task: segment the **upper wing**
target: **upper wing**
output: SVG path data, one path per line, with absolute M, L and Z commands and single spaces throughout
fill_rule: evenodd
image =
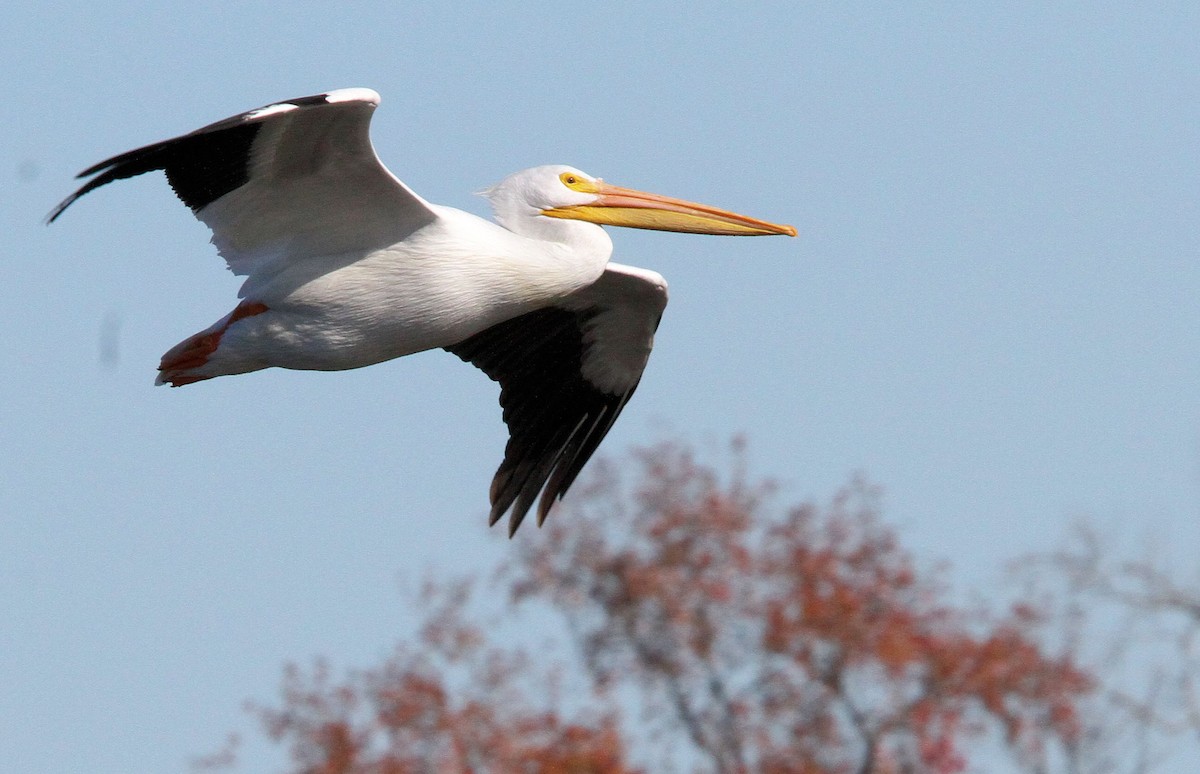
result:
M 96 176 L 57 206 L 47 218 L 51 223 L 79 197 L 109 182 L 163 169 L 174 192 L 213 232 L 213 241 L 236 274 L 251 274 L 261 261 L 275 258 L 339 254 L 393 244 L 436 217 L 429 205 L 391 174 L 378 159 L 369 138 L 369 121 L 381 98 L 375 91 L 360 88 L 339 90 L 273 104 L 220 121 L 190 133 L 116 156 L 83 171 L 78 177 Z
M 492 525 L 512 506 L 509 533 L 513 534 L 542 490 L 537 512 L 540 526 L 555 499 L 561 499 L 615 421 L 638 384 L 652 348 L 654 334 L 667 301 L 666 281 L 657 273 L 611 263 L 598 281 L 555 306 L 533 311 L 492 327 L 445 349 L 474 364 L 501 385 L 500 401 L 510 437 L 490 490 Z

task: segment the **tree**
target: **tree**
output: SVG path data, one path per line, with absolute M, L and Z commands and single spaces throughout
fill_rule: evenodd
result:
M 444 772 L 527 772 L 531 774 L 634 774 L 640 770 L 628 765 L 615 714 L 596 712 L 567 720 L 545 699 L 555 693 L 553 674 L 537 669 L 526 651 L 490 645 L 478 623 L 470 621 L 467 612 L 471 583 L 459 581 L 444 584 L 426 583 L 421 599 L 425 620 L 414 642 L 401 642 L 380 667 L 355 674 L 339 685 L 332 680 L 328 664 L 319 661 L 309 671 L 290 665 L 285 672 L 280 707 L 254 707 L 267 736 L 289 745 L 295 772 L 309 774 L 440 774 Z M 234 766 L 235 737 L 223 751 L 197 763 L 199 770 Z
M 1196 767 L 1200 740 L 1200 584 L 1186 581 L 1166 566 L 1162 553 L 1149 551 L 1136 557 L 1115 547 L 1096 525 L 1081 521 L 1063 548 L 1054 552 L 1025 558 L 1016 564 L 1020 574 L 1028 583 L 1027 592 L 1039 596 L 1049 619 L 1058 626 L 1057 639 L 1074 660 L 1104 678 L 1082 708 L 1080 732 L 1067 750 L 1072 770 L 1079 773 L 1131 774 Z M 1188 763 L 1181 763 L 1175 756 L 1191 754 Z
M 470 613 L 468 582 L 429 585 L 426 624 L 413 644 L 402 643 L 384 666 L 334 683 L 325 667 L 288 671 L 280 707 L 258 710 L 270 736 L 289 745 L 297 772 L 626 772 L 644 760 L 651 770 L 841 774 L 963 771 L 977 741 L 997 737 L 1018 761 L 1037 769 L 1051 749 L 1074 743 L 1080 727 L 1076 704 L 1090 691 L 1090 680 L 1070 659 L 1050 655 L 1036 643 L 1040 617 L 1026 604 L 998 616 L 956 608 L 937 579 L 922 571 L 880 519 L 877 491 L 856 480 L 825 505 L 777 509 L 770 485 L 748 481 L 739 446 L 728 482 L 677 445 L 665 444 L 640 453 L 641 476 L 631 492 L 606 464 L 544 530 L 519 539 L 509 565 L 492 581 L 508 589 L 506 616 L 536 606 L 564 620 L 578 658 L 574 666 L 550 667 L 521 643 L 494 641 Z M 586 676 L 591 694 L 563 696 L 555 671 Z

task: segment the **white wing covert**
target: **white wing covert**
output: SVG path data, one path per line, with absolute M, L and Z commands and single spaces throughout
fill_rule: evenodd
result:
M 542 492 L 536 515 L 540 526 L 556 499 L 561 499 L 608 432 L 637 387 L 653 345 L 653 337 L 667 301 L 667 283 L 658 273 L 610 263 L 599 280 L 556 305 L 530 312 L 483 331 L 446 349 L 481 369 L 501 386 L 500 402 L 510 438 L 490 489 L 492 525 L 512 507 L 508 533 L 513 534 Z
M 346 89 L 284 101 L 234 116 L 181 136 L 124 153 L 86 169 L 78 177 L 96 176 L 57 206 L 47 218 L 51 223 L 80 196 L 112 181 L 162 169 L 176 195 L 212 230 L 214 243 L 235 274 L 252 274 L 264 261 L 341 254 L 392 245 L 437 217 L 428 204 L 389 172 L 376 155 L 369 137 L 369 122 L 381 97 L 371 89 Z

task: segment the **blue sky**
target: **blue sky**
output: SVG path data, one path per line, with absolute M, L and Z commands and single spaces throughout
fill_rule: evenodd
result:
M 1088 513 L 1133 542 L 1152 534 L 1179 548 L 1185 568 L 1200 533 L 1200 10 L 1196 5 L 1004 4 L 821 5 L 697 3 L 485 4 L 409 9 L 405 3 L 241 3 L 224 8 L 115 2 L 15 5 L 0 26 L 0 66 L 7 75 L 0 133 L 0 327 L 0 460 L 0 769 L 13 771 L 176 772 L 243 723 L 241 700 L 274 696 L 283 662 L 327 654 L 337 665 L 366 665 L 383 655 L 410 619 L 402 586 L 423 574 L 491 566 L 508 548 L 500 530 L 486 530 L 486 488 L 505 443 L 494 384 L 452 356 L 432 352 L 345 374 L 267 371 L 173 390 L 151 386 L 160 354 L 231 309 L 238 285 L 160 176 L 124 182 L 89 195 L 49 229 L 40 220 L 73 186 L 72 175 L 98 160 L 265 103 L 339 87 L 369 86 L 384 95 L 372 129 L 378 152 L 393 171 L 427 199 L 485 214 L 478 191 L 523 166 L 565 162 L 617 183 L 705 202 L 798 227 L 799 239 L 732 239 L 614 230 L 615 259 L 663 272 L 673 293 L 640 391 L 600 450 L 619 459 L 631 446 L 678 435 L 716 458 L 731 434 L 746 434 L 754 471 L 780 479 L 786 499 L 825 498 L 857 470 L 884 487 L 887 515 L 922 558 L 952 561 L 956 580 L 986 590 L 1009 557 L 1057 545 L 1072 519 Z

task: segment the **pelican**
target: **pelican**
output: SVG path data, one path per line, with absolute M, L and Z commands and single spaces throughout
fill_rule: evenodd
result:
M 245 276 L 236 307 L 213 325 L 181 342 L 162 357 L 156 383 L 175 386 L 272 367 L 317 370 L 357 368 L 439 347 L 476 366 L 501 386 L 500 402 L 510 438 L 490 489 L 490 525 L 509 512 L 510 537 L 536 502 L 539 526 L 556 500 L 561 499 L 611 427 L 639 383 L 667 297 L 667 282 L 656 272 L 609 262 L 613 245 L 603 225 L 722 235 L 796 235 L 795 229 L 703 205 L 612 185 L 567 165 L 540 166 L 511 175 L 483 193 L 490 200 L 496 222 L 425 201 L 391 173 L 378 158 L 369 137 L 369 122 L 381 98 L 373 89 L 354 88 L 274 103 L 102 161 L 77 176 L 90 179 L 51 211 L 46 222 L 53 222 L 79 197 L 110 182 L 161 169 L 178 198 L 212 231 L 212 242 L 235 274 Z

